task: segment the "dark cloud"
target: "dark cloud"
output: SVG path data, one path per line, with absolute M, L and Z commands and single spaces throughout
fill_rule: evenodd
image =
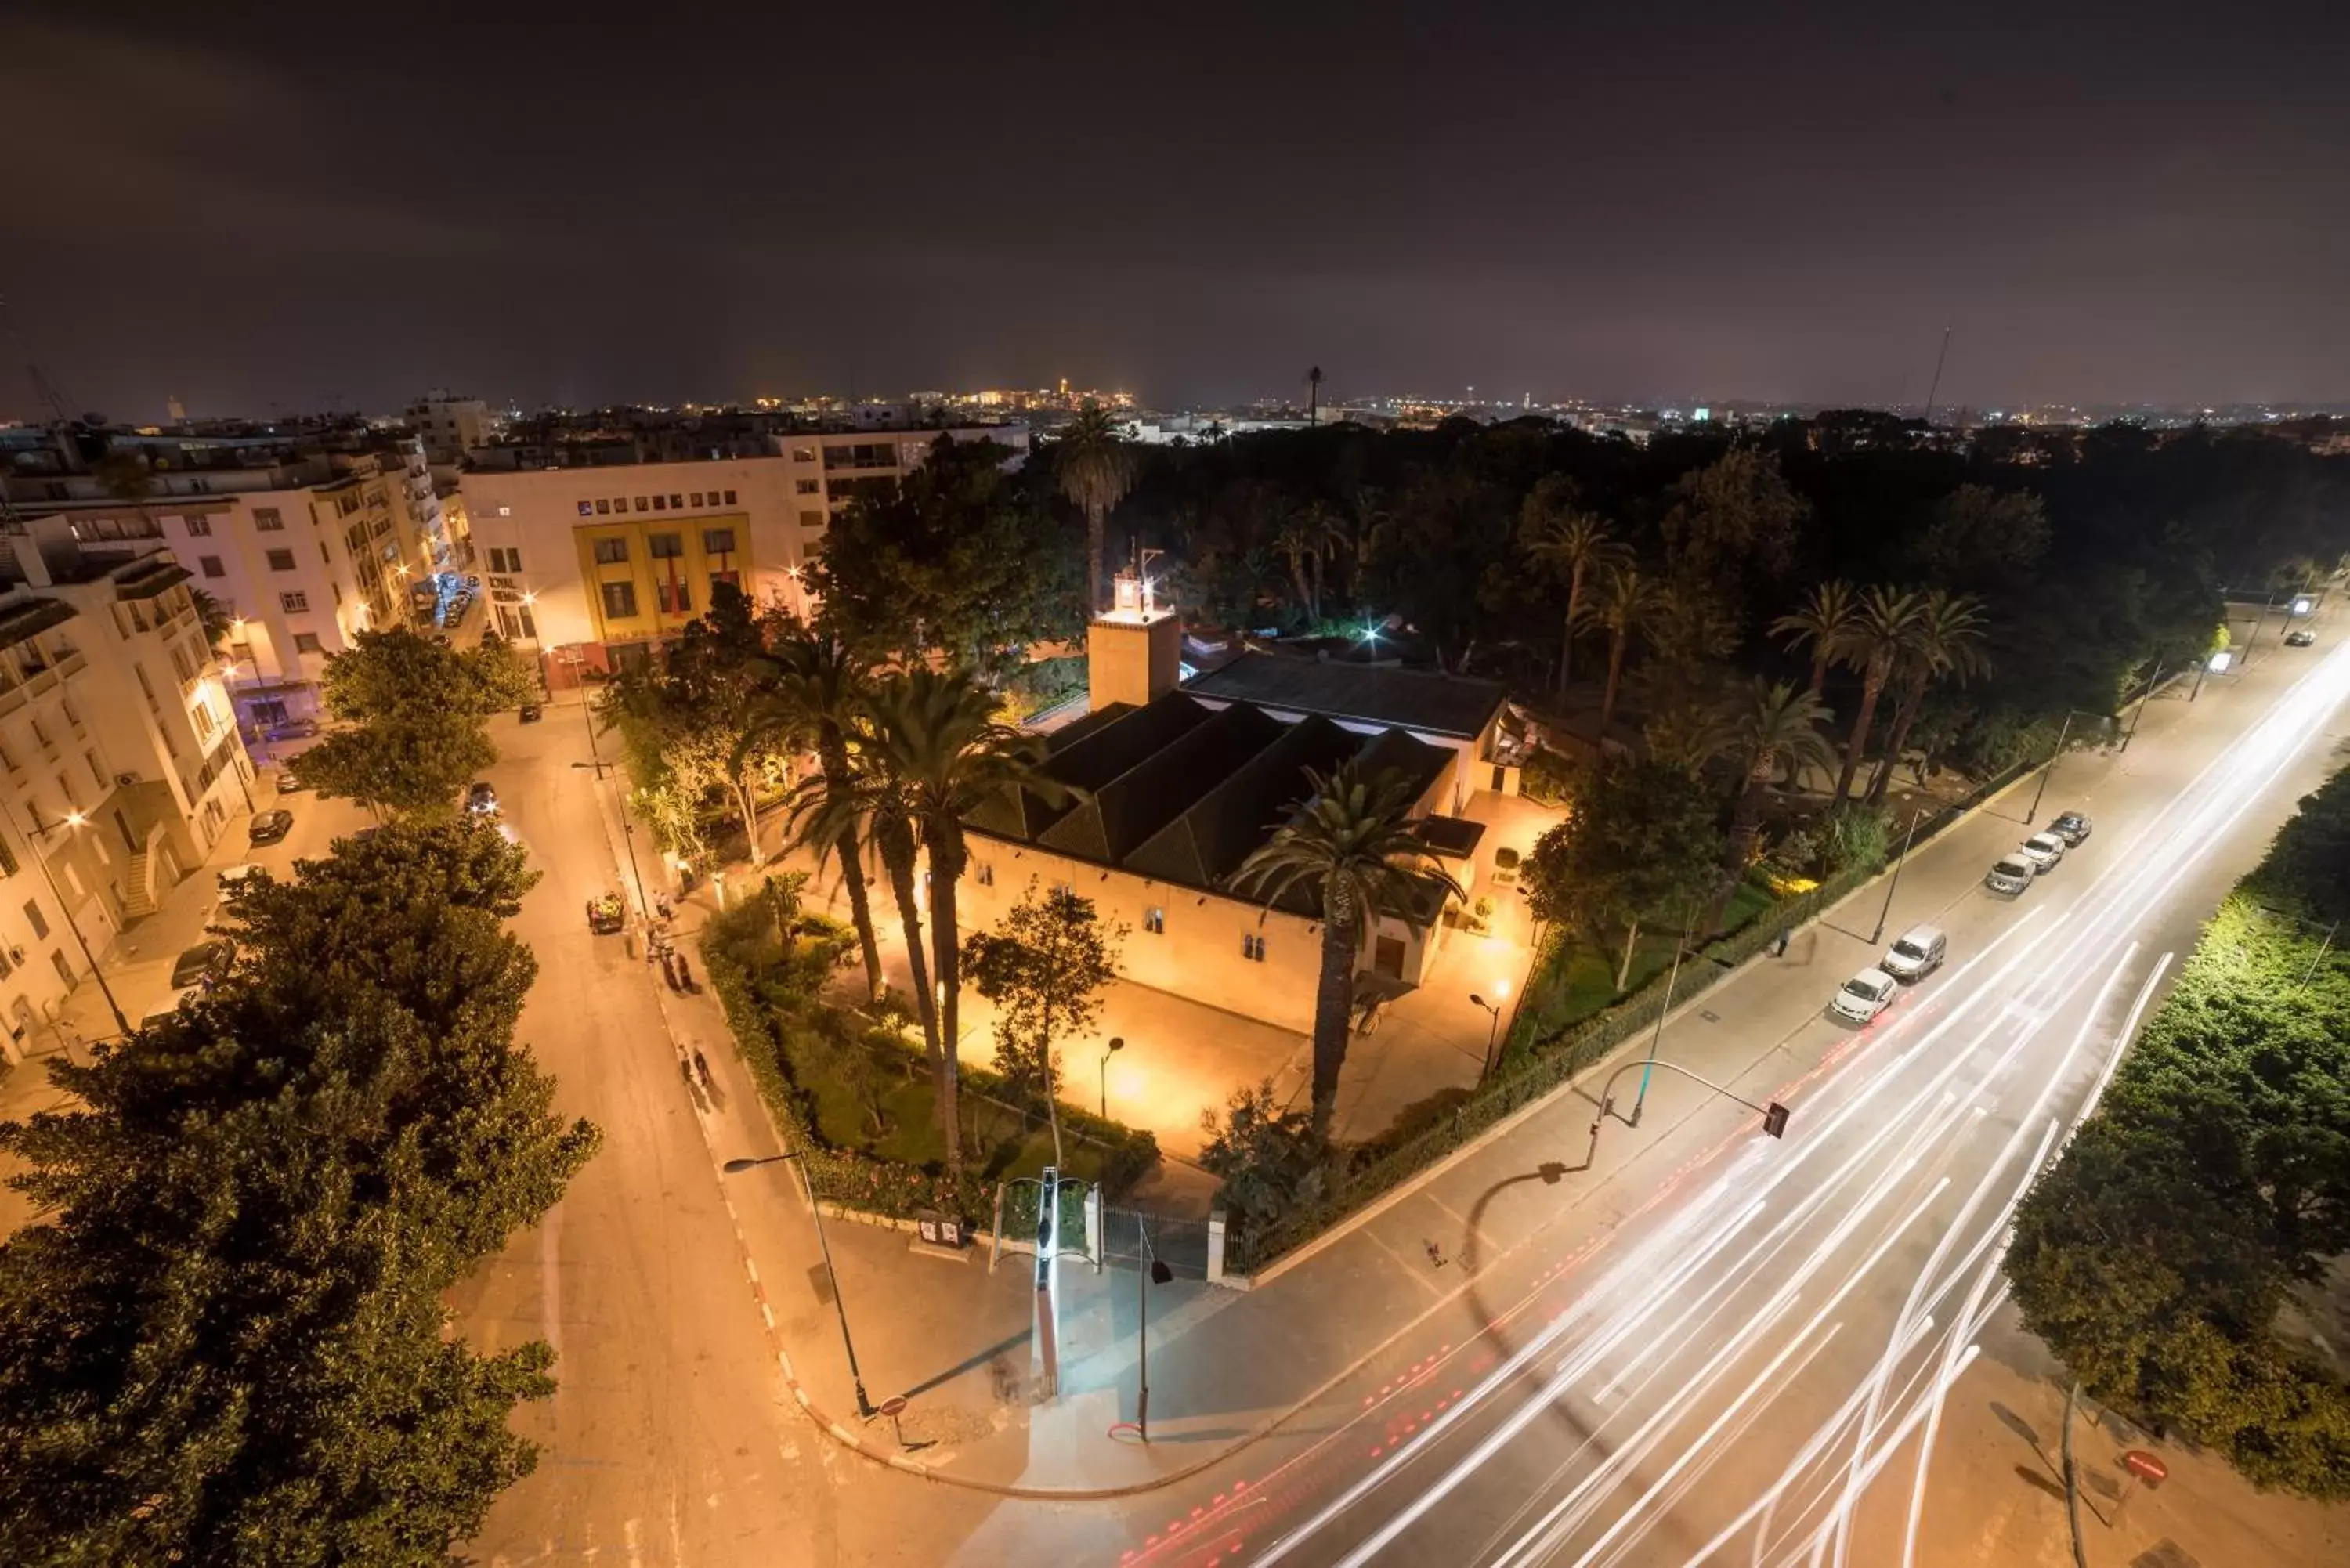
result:
M 0 132 L 16 180 L 0 222 L 0 284 L 28 352 L 77 405 L 152 418 L 168 392 L 203 410 L 394 401 L 431 383 L 531 401 L 1076 379 L 1128 384 L 1164 403 L 1283 390 L 1309 361 L 1330 367 L 1335 388 L 1888 400 L 1920 397 L 1943 324 L 1958 327 L 1945 395 L 1973 402 L 2344 396 L 2350 333 L 2338 280 L 2350 273 L 2350 99 L 2337 80 L 2350 25 L 2333 6 L 1974 7 L 1887 20 L 1885 6 L 1753 4 L 1658 6 L 889 7 L 76 7 L 23 8 L 0 55 Z M 14 364 L 0 374 L 0 415 L 37 413 Z

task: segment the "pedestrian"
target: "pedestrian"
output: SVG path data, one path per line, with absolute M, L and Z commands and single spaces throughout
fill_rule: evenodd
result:
M 689 969 L 686 956 L 681 952 L 675 954 L 675 964 L 680 990 L 689 993 L 697 990 Z
M 1779 932 L 1774 946 L 1774 956 L 1783 959 L 1788 951 L 1791 939 L 1791 928 L 1783 927 Z

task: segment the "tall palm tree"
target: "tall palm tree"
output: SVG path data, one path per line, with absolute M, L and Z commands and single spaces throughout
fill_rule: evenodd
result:
M 1848 794 L 1865 749 L 1877 703 L 1920 607 L 1920 597 L 1913 591 L 1877 584 L 1863 593 L 1856 622 L 1838 657 L 1863 676 L 1862 701 L 1849 736 L 1834 797 L 1841 802 Z
M 1764 790 L 1782 767 L 1826 766 L 1835 760 L 1835 750 L 1819 727 L 1831 714 L 1814 696 L 1798 691 L 1792 682 L 1772 682 L 1758 677 L 1726 701 L 1719 713 L 1716 753 L 1730 760 L 1737 770 L 1737 784 L 1725 854 L 1725 899 L 1751 862 L 1759 830 Z
M 1307 504 L 1299 520 L 1308 541 L 1314 618 L 1321 620 L 1331 564 L 1350 548 L 1352 540 L 1347 517 L 1327 502 L 1318 500 Z
M 902 784 L 904 804 L 920 827 L 928 860 L 941 1108 L 951 1168 L 960 1168 L 960 1148 L 954 1106 L 959 1082 L 960 933 L 956 889 L 968 862 L 962 819 L 983 803 L 1009 790 L 1025 790 L 1050 800 L 1065 799 L 1069 791 L 1045 773 L 1045 743 L 996 721 L 996 697 L 968 669 L 936 670 L 917 666 L 879 684 L 869 701 L 874 742 L 885 772 Z
M 1586 582 L 1595 571 L 1605 571 L 1629 560 L 1629 549 L 1612 536 L 1604 520 L 1577 505 L 1573 483 L 1561 475 L 1548 475 L 1539 482 L 1523 504 L 1521 514 L 1528 558 L 1564 582 L 1567 588 L 1556 691 L 1563 699 L 1570 680 L 1573 644 L 1581 621 Z
M 1325 379 L 1325 372 L 1319 365 L 1310 367 L 1305 378 L 1309 390 L 1309 426 L 1318 425 L 1318 394 Z
M 1303 520 L 1295 515 L 1286 515 L 1272 542 L 1286 559 L 1299 615 L 1310 621 L 1318 620 L 1318 607 L 1309 578 L 1306 563 L 1315 547 L 1311 533 Z
M 1815 700 L 1820 697 L 1828 668 L 1841 654 L 1859 622 L 1858 590 L 1848 580 L 1833 579 L 1815 585 L 1798 609 L 1777 618 L 1770 630 L 1783 639 L 1790 651 L 1809 650 L 1812 663 L 1808 694 Z
M 1103 607 L 1104 540 L 1107 514 L 1128 494 L 1135 483 L 1136 470 L 1132 451 L 1118 436 L 1115 421 L 1097 402 L 1088 400 L 1055 444 L 1055 474 L 1063 494 L 1084 512 L 1087 531 L 1087 608 L 1089 617 Z
M 869 895 L 860 854 L 859 784 L 849 752 L 868 689 L 869 673 L 864 662 L 840 644 L 797 622 L 774 636 L 770 649 L 779 669 L 758 720 L 807 736 L 816 753 L 820 773 L 809 781 L 819 802 L 838 801 L 838 808 L 831 811 L 828 835 L 818 843 L 819 852 L 837 853 L 867 973 L 868 996 L 879 999 L 885 984 Z
M 1597 736 L 1603 742 L 1611 724 L 1620 690 L 1625 658 L 1633 636 L 1643 628 L 1659 604 L 1658 588 L 1635 562 L 1627 560 L 1608 567 L 1585 618 L 1591 624 L 1604 628 L 1608 638 L 1607 671 Z
M 1326 774 L 1306 768 L 1309 794 L 1292 807 L 1300 814 L 1249 855 L 1233 877 L 1233 888 L 1260 895 L 1268 905 L 1295 887 L 1318 898 L 1323 929 L 1313 1038 L 1312 1120 L 1315 1132 L 1326 1136 L 1347 1048 L 1357 962 L 1366 931 L 1382 913 L 1407 914 L 1428 891 L 1438 887 L 1464 897 L 1459 883 L 1432 863 L 1409 815 L 1413 792 L 1407 778 L 1388 768 L 1365 780 L 1353 758 Z
M 1870 802 L 1881 801 L 1889 788 L 1890 779 L 1930 685 L 1945 675 L 1960 681 L 1988 670 L 1989 663 L 1978 646 L 1985 633 L 1980 601 L 1970 596 L 1954 595 L 1939 588 L 1926 591 L 1896 661 L 1901 682 L 1891 732 L 1883 755 L 1866 794 Z

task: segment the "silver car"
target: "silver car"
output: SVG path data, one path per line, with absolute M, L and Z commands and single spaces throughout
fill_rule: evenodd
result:
M 2037 874 L 2032 863 L 2016 851 L 2002 857 L 1985 876 L 1985 883 L 1993 892 L 2016 896 L 2028 888 Z

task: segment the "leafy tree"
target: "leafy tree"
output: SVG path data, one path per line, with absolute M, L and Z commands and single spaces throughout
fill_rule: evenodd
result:
M 1062 1153 L 1057 1110 L 1060 1075 L 1055 1045 L 1060 1039 L 1089 1033 L 1098 1017 L 1101 991 L 1116 978 L 1118 952 L 1127 930 L 1123 924 L 1101 921 L 1092 901 L 1064 888 L 1041 893 L 1034 884 L 993 931 L 974 933 L 964 944 L 962 964 L 980 993 L 997 1005 L 994 1026 L 999 1069 L 1015 1088 L 1039 1096 L 1047 1106 L 1058 1165 Z
M 1978 648 L 1983 635 L 1979 602 L 1937 588 L 1926 590 L 1919 597 L 1918 612 L 1907 628 L 1896 658 L 1896 672 L 1901 682 L 1892 731 L 1866 795 L 1871 802 L 1881 801 L 1887 791 L 1893 770 L 1907 742 L 1931 681 L 1946 677 L 1963 681 L 1988 670 L 1988 661 Z
M 1053 468 L 1061 493 L 1082 511 L 1087 524 L 1087 577 L 1085 604 L 1089 614 L 1104 607 L 1106 518 L 1133 487 L 1137 468 L 1131 449 L 1118 436 L 1115 421 L 1097 402 L 1088 399 L 1053 446 Z
M 1812 662 L 1808 693 L 1815 701 L 1821 697 L 1828 667 L 1842 657 L 1860 622 L 1859 592 L 1850 582 L 1841 579 L 1832 579 L 1814 585 L 1798 609 L 1777 618 L 1770 628 L 1794 651 L 1808 651 Z
M 0 1145 L 28 1164 L 15 1182 L 49 1214 L 0 1247 L 0 1557 L 31 1565 L 106 1563 L 442 1564 L 452 1542 L 475 1532 L 497 1490 L 532 1467 L 536 1451 L 506 1428 L 515 1403 L 551 1392 L 545 1344 L 484 1357 L 445 1334 L 444 1291 L 553 1204 L 597 1144 L 594 1128 L 551 1116 L 553 1086 L 511 1037 L 534 968 L 528 950 L 500 929 L 529 881 L 519 851 L 485 828 L 456 823 L 425 831 L 403 827 L 232 897 L 243 925 L 240 959 L 214 992 L 87 1066 L 52 1069 L 80 1107 L 0 1128 Z
M 1758 676 L 1724 703 L 1720 714 L 1719 753 L 1732 762 L 1738 782 L 1724 852 L 1724 898 L 1753 862 L 1763 793 L 1781 768 L 1826 767 L 1834 761 L 1834 751 L 1818 726 L 1829 716 L 1826 707 L 1786 682 L 1774 683 Z
M 1745 591 L 1755 579 L 1775 579 L 1787 569 L 1808 507 L 1789 487 L 1772 454 L 1752 447 L 1731 447 L 1711 464 L 1683 475 L 1669 492 L 1670 504 L 1661 523 L 1670 575 L 1706 586 L 1733 628 L 1742 619 Z
M 1521 506 L 1520 529 L 1528 558 L 1563 582 L 1566 589 L 1556 691 L 1563 700 L 1570 679 L 1574 639 L 1582 623 L 1586 583 L 1591 576 L 1629 561 L 1629 548 L 1612 537 L 1603 519 L 1579 506 L 1575 485 L 1569 476 L 1553 473 L 1539 481 Z
M 1724 851 L 1716 800 L 1699 779 L 1679 767 L 1648 760 L 1618 759 L 1592 776 L 1568 817 L 1539 838 L 1525 869 L 1530 908 L 1538 920 L 1600 940 L 1621 929 L 1624 940 L 1616 973 L 1616 990 L 1625 989 L 1639 932 L 1651 919 L 1690 915 L 1718 883 Z
M 350 649 L 329 656 L 324 670 L 323 695 L 329 711 L 338 720 L 364 724 L 384 720 L 411 718 L 422 712 L 442 712 L 475 720 L 534 699 L 536 692 L 526 664 L 503 643 L 461 651 L 402 628 L 358 633 Z
M 1212 1111 L 1202 1112 L 1202 1130 L 1211 1135 L 1201 1155 L 1201 1165 L 1222 1179 L 1221 1194 L 1232 1213 L 1262 1228 L 1318 1200 L 1326 1189 L 1327 1144 L 1308 1116 L 1283 1110 L 1269 1079 L 1255 1087 L 1234 1090 L 1221 1120 Z
M 2023 491 L 2001 491 L 1978 483 L 1964 483 L 1936 503 L 1931 522 L 1918 545 L 1919 561 L 1929 579 L 1949 588 L 1980 590 L 2013 583 L 2034 568 L 2050 549 L 2051 534 L 2044 506 L 2039 497 Z
M 1307 795 L 1291 805 L 1295 816 L 1248 856 L 1233 877 L 1234 890 L 1259 893 L 1269 905 L 1295 888 L 1317 900 L 1323 929 L 1313 1037 L 1313 1127 L 1317 1137 L 1326 1136 L 1336 1100 L 1351 1019 L 1356 966 L 1366 935 L 1382 914 L 1422 914 L 1440 891 L 1464 897 L 1458 882 L 1433 864 L 1409 815 L 1412 802 L 1409 782 L 1391 769 L 1365 779 L 1350 758 L 1326 774 L 1306 768 Z
M 1848 795 L 1866 743 L 1877 705 L 1896 662 L 1911 636 L 1911 628 L 1922 607 L 1916 593 L 1880 585 L 1869 587 L 1862 596 L 1857 618 L 1840 657 L 1863 675 L 1862 701 L 1849 735 L 1835 793 L 1839 801 Z
M 496 752 L 477 720 L 428 707 L 413 713 L 380 719 L 357 728 L 333 730 L 287 762 L 288 771 L 305 786 L 325 794 L 351 798 L 377 812 L 422 818 L 452 815 L 469 781 L 496 760 Z

